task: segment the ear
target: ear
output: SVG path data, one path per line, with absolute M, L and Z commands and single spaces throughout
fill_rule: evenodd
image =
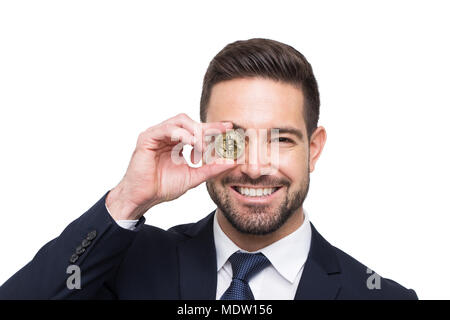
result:
M 309 145 L 310 146 L 309 151 L 309 172 L 313 172 L 315 168 L 315 165 L 320 156 L 325 144 L 326 140 L 326 132 L 324 128 L 320 126 L 312 133 Z

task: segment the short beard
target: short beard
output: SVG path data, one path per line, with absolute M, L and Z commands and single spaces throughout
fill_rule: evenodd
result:
M 240 214 L 231 208 L 229 196 L 226 194 L 221 197 L 212 183 L 207 181 L 206 184 L 208 192 L 211 198 L 223 214 L 228 221 L 235 229 L 244 234 L 255 235 L 266 235 L 274 232 L 283 226 L 288 220 L 303 204 L 309 189 L 309 174 L 308 172 L 306 181 L 303 181 L 299 190 L 293 192 L 291 196 L 288 194 L 285 200 L 275 213 L 276 214 L 267 214 L 267 206 L 252 205 L 251 208 L 253 209 L 250 215 L 245 215 Z

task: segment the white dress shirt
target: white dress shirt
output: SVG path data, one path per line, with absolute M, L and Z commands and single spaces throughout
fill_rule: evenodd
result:
M 249 285 L 256 300 L 293 300 L 295 296 L 297 289 L 310 248 L 311 238 L 311 228 L 307 212 L 304 209 L 304 220 L 301 226 L 296 230 L 287 236 L 255 252 L 261 252 L 267 257 L 271 264 L 263 270 L 257 274 L 249 281 Z M 232 280 L 232 270 L 231 263 L 227 260 L 235 251 L 248 252 L 239 248 L 222 230 L 217 220 L 217 209 L 214 215 L 213 230 L 217 262 L 217 282 L 216 299 L 219 300 L 223 294 L 230 285 Z M 138 220 L 117 220 L 117 224 L 125 229 L 134 230 Z
M 271 263 L 270 265 L 250 279 L 249 285 L 256 300 L 293 300 L 295 296 L 297 289 L 310 248 L 311 236 L 311 228 L 308 216 L 305 211 L 305 219 L 301 226 L 291 234 L 255 252 L 260 252 L 264 254 Z M 232 267 L 228 259 L 235 251 L 249 252 L 239 248 L 222 230 L 217 220 L 217 209 L 214 218 L 214 238 L 216 250 L 217 264 L 217 282 L 216 299 L 220 299 L 223 294 L 229 286 L 232 280 Z
M 139 220 L 115 220 L 116 223 L 121 227 L 125 229 L 131 230 L 135 230 L 136 229 L 136 225 Z M 105 207 L 107 211 L 110 215 L 112 217 L 111 213 L 108 208 L 105 202 Z

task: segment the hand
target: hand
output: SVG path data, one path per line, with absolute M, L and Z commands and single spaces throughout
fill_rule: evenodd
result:
M 181 151 L 177 152 L 178 157 L 176 162 L 173 161 L 174 147 L 187 144 L 193 146 L 191 153 L 191 160 L 193 164 L 196 151 L 203 154 L 206 149 L 204 135 L 213 129 L 216 134 L 232 128 L 232 124 L 227 122 L 199 123 L 193 120 L 185 114 L 180 114 L 155 126 L 149 128 L 140 134 L 136 146 L 125 175 L 117 186 L 111 190 L 106 199 L 106 204 L 114 220 L 127 220 L 138 219 L 153 206 L 160 203 L 178 198 L 188 190 L 197 186 L 203 182 L 218 175 L 223 172 L 232 168 L 237 164 L 218 160 L 205 164 L 198 168 L 190 167 L 181 155 Z

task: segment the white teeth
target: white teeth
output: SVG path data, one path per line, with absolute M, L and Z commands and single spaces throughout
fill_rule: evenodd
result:
M 257 197 L 269 195 L 275 191 L 277 189 L 275 188 L 260 188 L 254 189 L 256 188 L 250 188 L 238 187 L 239 192 L 243 195 L 253 197 Z

